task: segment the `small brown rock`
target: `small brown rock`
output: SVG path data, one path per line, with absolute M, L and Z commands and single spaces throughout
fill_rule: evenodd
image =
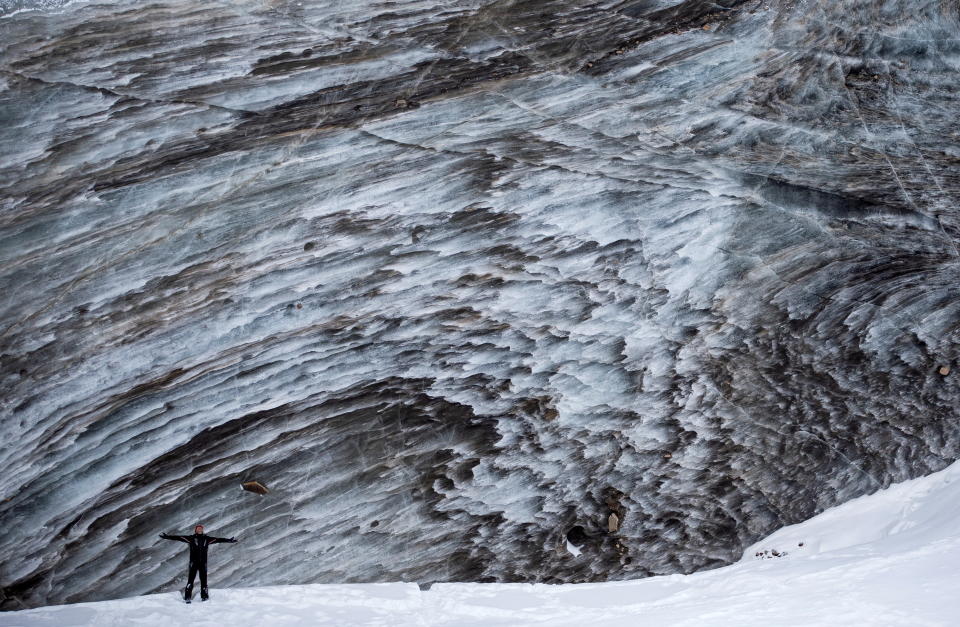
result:
M 611 512 L 609 516 L 607 521 L 608 525 L 608 530 L 610 533 L 614 533 L 618 531 L 620 522 L 619 518 L 616 513 Z
M 944 365 L 939 368 L 939 374 L 945 376 L 949 374 L 950 372 L 950 368 L 948 365 Z
M 268 489 L 261 483 L 257 481 L 249 481 L 241 484 L 243 489 L 260 495 L 262 496 L 268 493 Z

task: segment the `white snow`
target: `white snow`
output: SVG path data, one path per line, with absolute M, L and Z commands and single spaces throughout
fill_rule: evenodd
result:
M 49 607 L 0 614 L 0 626 L 157 625 L 229 625 L 233 627 L 303 625 L 369 626 L 569 626 L 608 625 L 733 626 L 737 627 L 863 625 L 943 626 L 960 624 L 960 462 L 940 472 L 897 485 L 830 510 L 806 522 L 782 529 L 747 550 L 742 560 L 732 566 L 686 576 L 676 575 L 613 583 L 565 585 L 485 584 L 438 584 L 423 592 L 413 583 L 281 586 L 256 589 L 213 590 L 211 603 L 184 605 L 173 592 L 122 600 Z

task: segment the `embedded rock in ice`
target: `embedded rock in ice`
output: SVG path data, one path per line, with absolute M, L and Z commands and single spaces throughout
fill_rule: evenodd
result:
M 472 1 L 403 3 L 55 2 L 0 0 L 0 308 L 0 463 L 0 600 L 4 609 L 129 595 L 178 586 L 186 558 L 157 532 L 187 533 L 195 522 L 242 543 L 211 549 L 211 576 L 218 586 L 350 581 L 595 581 L 701 569 L 728 563 L 757 538 L 852 497 L 946 466 L 960 454 L 955 375 L 958 297 L 959 24 L 956 5 L 914 1 Z M 247 480 L 270 487 L 263 497 L 240 489 Z

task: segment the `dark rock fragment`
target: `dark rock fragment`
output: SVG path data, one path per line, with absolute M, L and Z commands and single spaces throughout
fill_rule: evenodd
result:
M 267 487 L 261 483 L 257 481 L 249 481 L 241 484 L 243 489 L 260 495 L 262 496 L 268 493 Z

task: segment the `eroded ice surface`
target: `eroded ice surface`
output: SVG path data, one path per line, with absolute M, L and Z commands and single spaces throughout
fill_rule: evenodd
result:
M 960 452 L 955 378 L 958 266 L 958 16 L 956 4 L 913 0 L 699 1 L 196 2 L 183 0 L 50 3 L 0 2 L 0 421 L 0 581 L 5 609 L 171 590 L 184 565 L 178 546 L 155 539 L 158 531 L 185 532 L 199 520 L 215 535 L 239 535 L 241 546 L 213 548 L 217 586 L 389 581 L 589 582 L 692 571 L 727 564 L 763 535 L 849 499 L 947 466 Z M 272 491 L 263 498 L 239 490 L 241 480 L 262 480 Z
M 42 608 L 0 615 L 0 624 L 22 627 L 119 624 L 166 625 L 170 624 L 256 626 L 266 621 L 273 625 L 332 625 L 410 627 L 512 627 L 540 625 L 578 627 L 614 624 L 693 627 L 846 626 L 850 625 L 947 627 L 955 624 L 960 601 L 956 564 L 960 556 L 960 539 L 956 522 L 960 514 L 960 466 L 955 464 L 943 471 L 850 501 L 805 522 L 781 529 L 748 549 L 740 562 L 731 566 L 690 575 L 670 575 L 631 581 L 584 584 L 437 584 L 424 592 L 413 583 L 291 586 L 214 591 L 212 604 L 185 606 L 173 592 L 123 600 Z

